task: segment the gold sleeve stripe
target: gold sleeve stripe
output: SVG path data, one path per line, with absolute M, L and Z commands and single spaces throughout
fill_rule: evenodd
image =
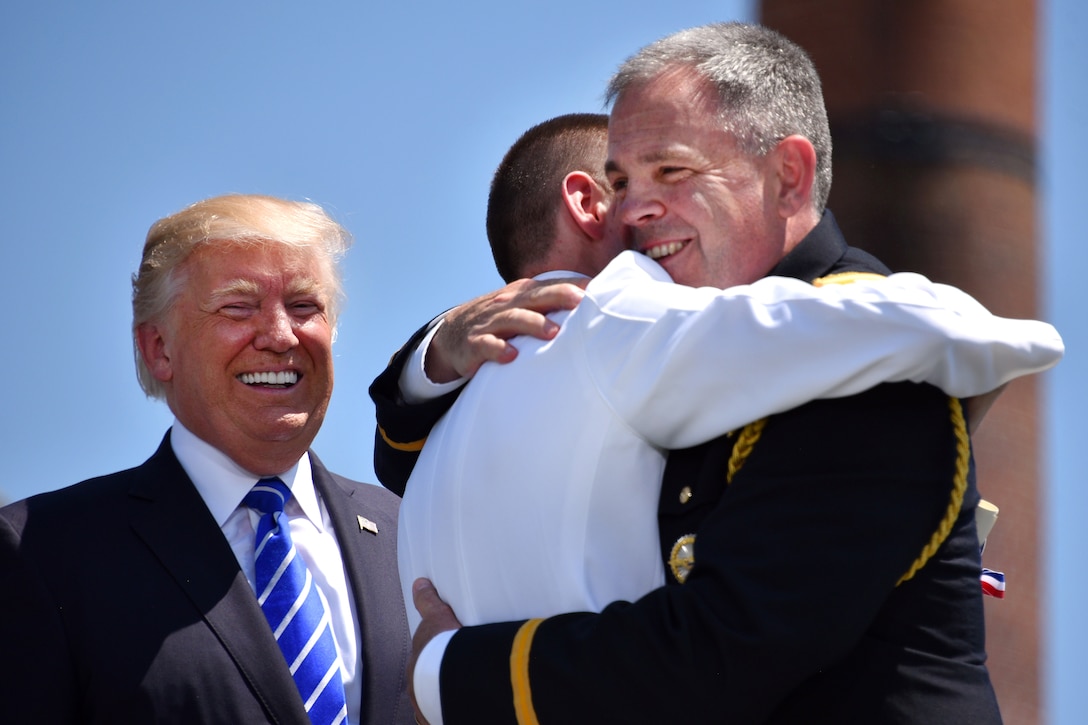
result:
M 948 536 L 959 514 L 966 490 L 969 467 L 970 449 L 968 432 L 959 399 L 950 396 L 949 405 L 957 443 L 957 455 L 955 475 L 949 504 L 942 520 L 921 553 L 908 570 L 897 583 L 896 586 L 912 578 L 930 559 Z
M 817 287 L 820 287 L 832 284 L 849 284 L 861 280 L 875 280 L 884 279 L 885 275 L 868 272 L 845 272 L 822 277 L 814 280 L 812 284 Z
M 537 618 L 528 621 L 518 630 L 513 643 L 510 658 L 511 677 L 514 709 L 518 725 L 539 725 L 532 702 L 529 678 L 529 655 L 533 638 L 538 627 L 545 620 Z
M 386 444 L 395 450 L 407 452 L 419 452 L 422 448 L 426 441 L 426 438 L 411 442 L 405 443 L 398 443 L 389 438 L 384 429 L 379 426 L 378 430 L 381 437 Z

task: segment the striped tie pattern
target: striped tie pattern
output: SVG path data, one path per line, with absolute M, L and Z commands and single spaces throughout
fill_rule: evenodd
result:
M 293 545 L 288 527 L 278 523 L 291 491 L 279 478 L 260 479 L 244 500 L 244 504 L 260 514 L 256 532 L 255 565 L 255 588 L 259 602 L 286 659 L 313 725 L 327 725 L 346 721 L 347 711 L 339 658 L 333 638 L 329 615 L 309 570 Z

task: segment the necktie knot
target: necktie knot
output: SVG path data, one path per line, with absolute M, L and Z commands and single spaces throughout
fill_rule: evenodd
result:
M 290 499 L 292 492 L 282 480 L 277 477 L 260 479 L 243 499 L 243 503 L 263 516 L 269 514 L 282 513 L 286 502 Z

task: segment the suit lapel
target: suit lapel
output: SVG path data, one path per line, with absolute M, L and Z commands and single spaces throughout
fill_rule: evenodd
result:
M 379 498 L 389 495 L 384 490 L 346 480 L 328 472 L 316 456 L 310 452 L 314 483 L 325 504 L 333 523 L 356 607 L 358 632 L 363 656 L 363 702 L 362 723 L 378 723 L 380 714 L 398 711 L 394 701 L 407 689 L 406 674 L 401 667 L 390 668 L 388 662 L 406 663 L 408 658 L 407 620 L 403 605 L 397 565 L 396 547 L 397 527 L 395 506 L 378 504 Z
M 141 483 L 133 487 L 131 495 L 146 502 L 131 519 L 133 528 L 171 575 L 238 666 L 239 670 L 274 722 L 308 724 L 301 698 L 259 606 L 222 532 L 174 455 L 167 434 L 157 452 L 142 467 Z

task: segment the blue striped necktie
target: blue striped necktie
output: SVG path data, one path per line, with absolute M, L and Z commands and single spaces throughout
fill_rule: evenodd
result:
M 255 588 L 258 600 L 289 666 L 312 723 L 318 725 L 345 722 L 347 713 L 339 658 L 333 638 L 330 619 L 311 574 L 293 544 L 285 516 L 281 527 L 280 521 L 286 501 L 291 497 L 291 490 L 278 478 L 266 478 L 259 481 L 243 500 L 244 504 L 260 514 L 256 532 L 255 559 Z

